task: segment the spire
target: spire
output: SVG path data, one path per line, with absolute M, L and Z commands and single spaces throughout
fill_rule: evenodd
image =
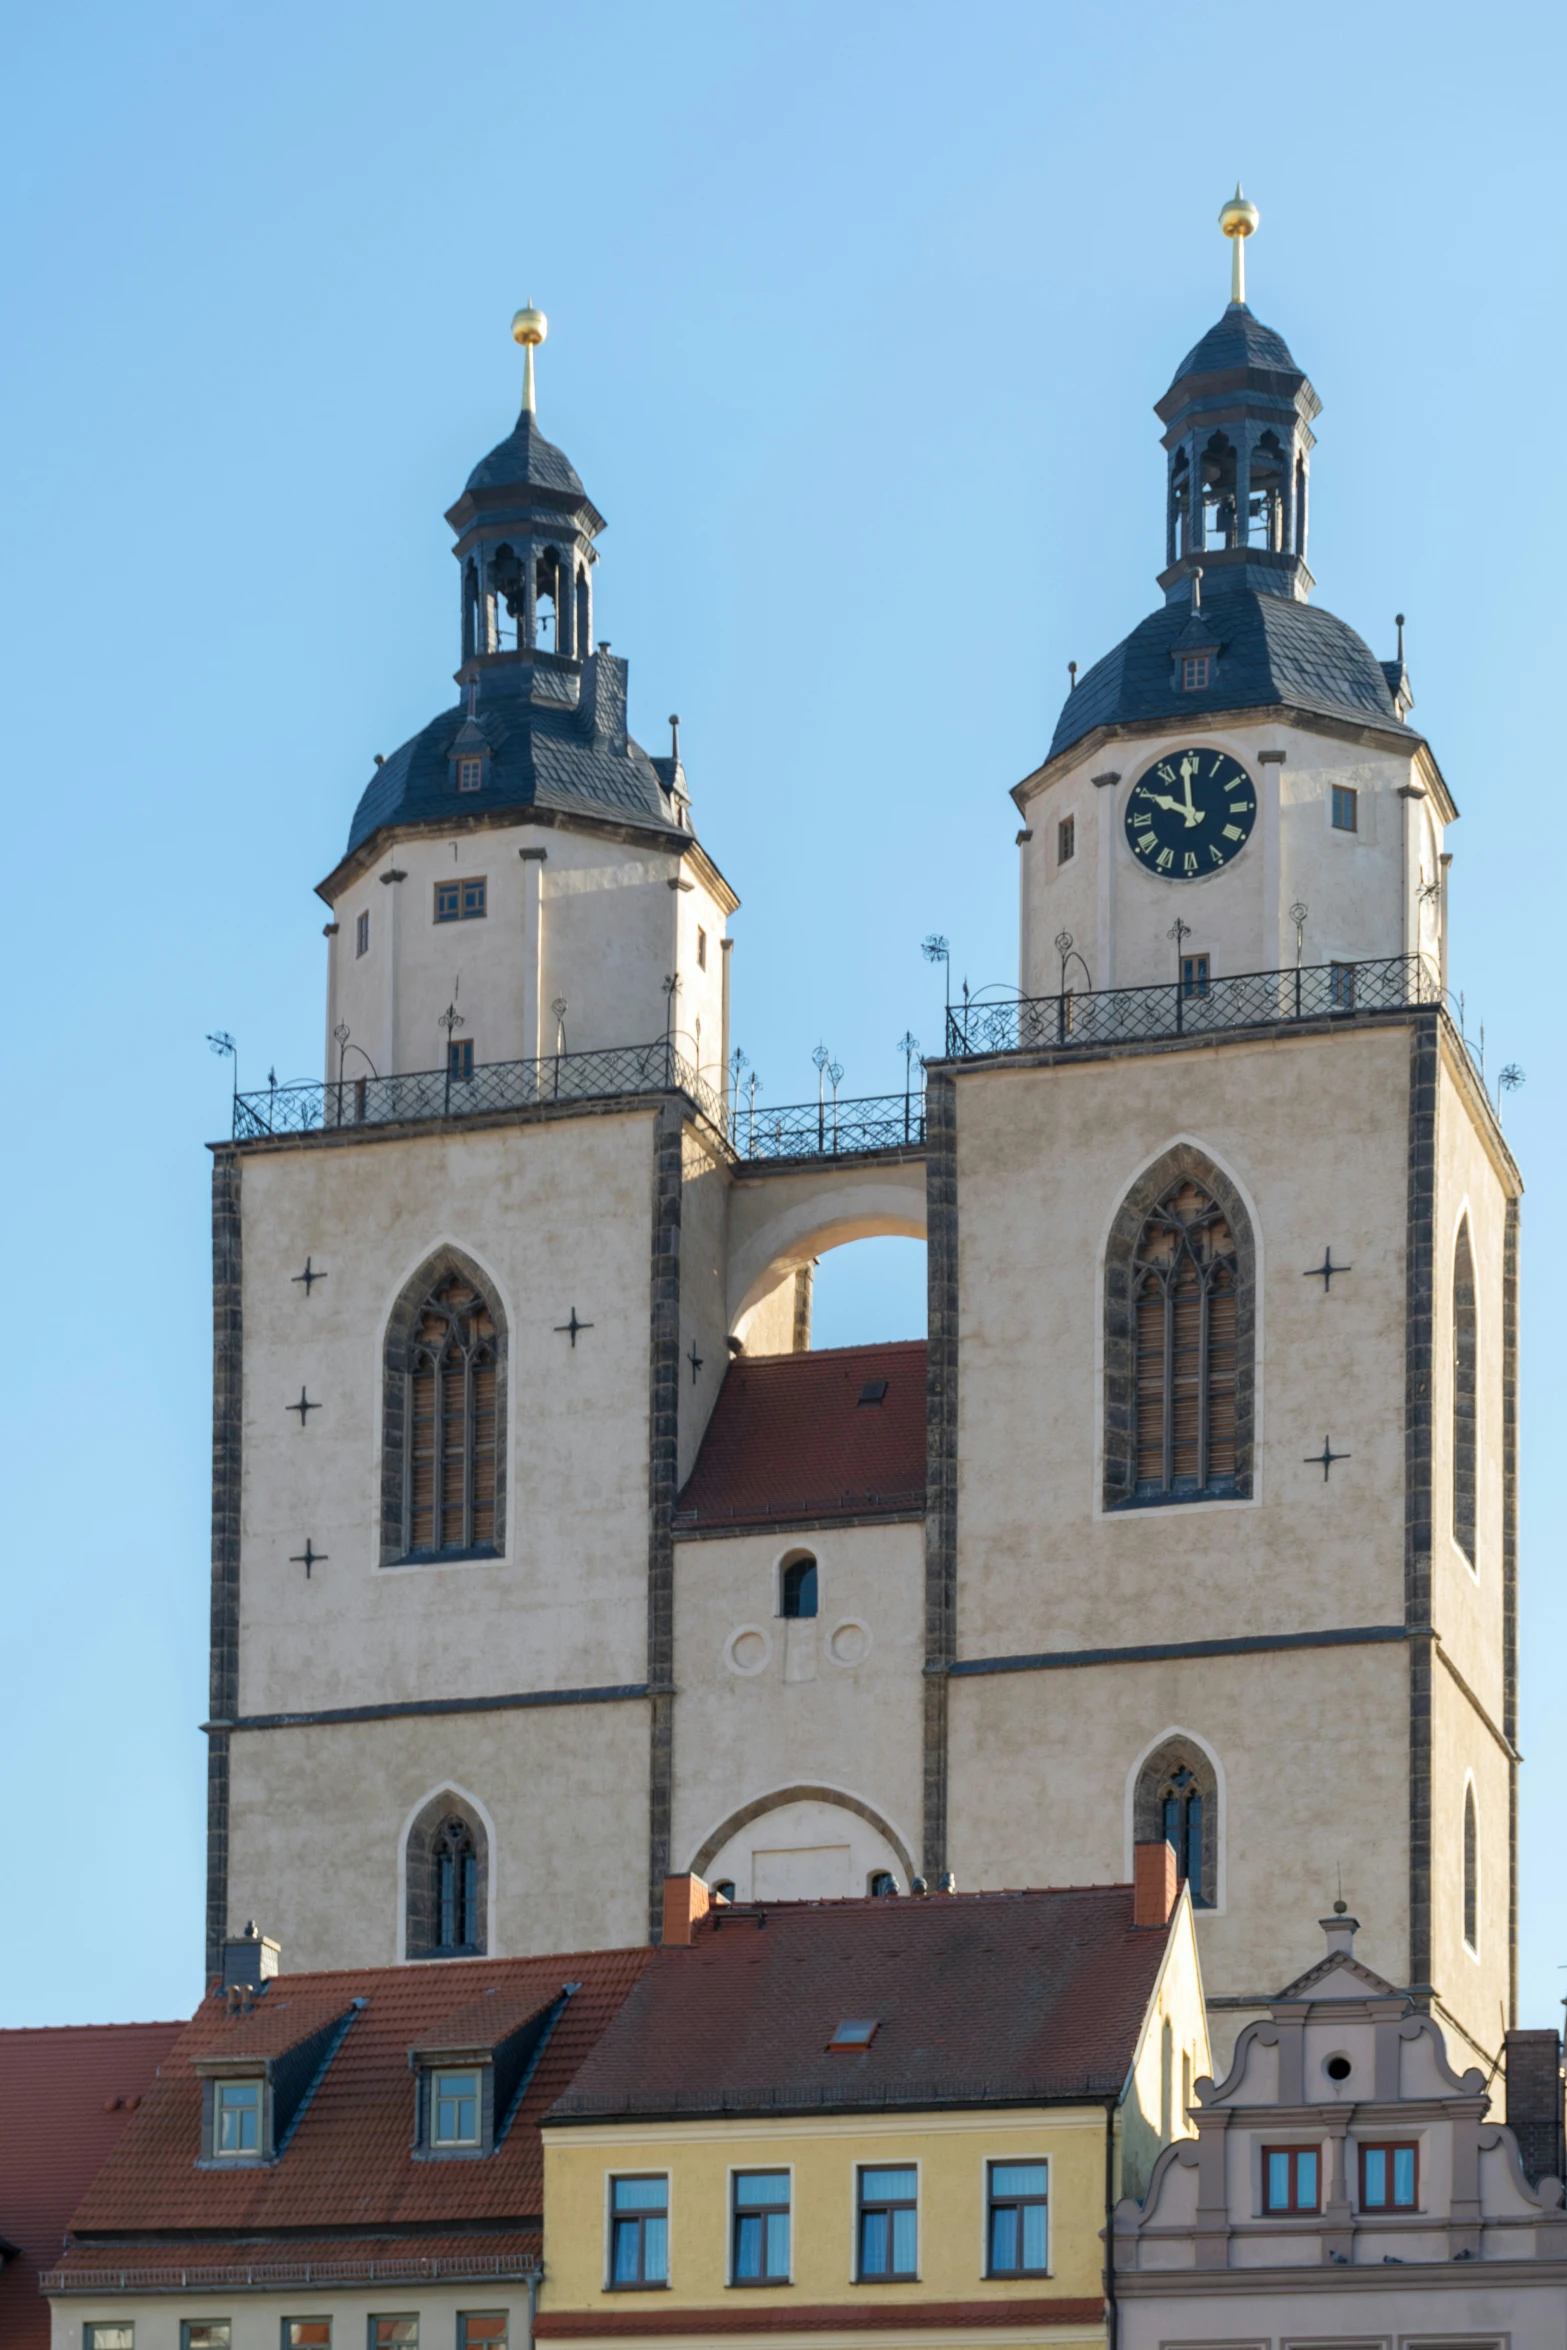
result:
M 521 412 L 527 415 L 536 415 L 534 349 L 547 338 L 548 324 L 545 314 L 534 306 L 529 302 L 515 313 L 511 329 L 514 340 L 525 350 L 525 368 Z
M 1258 228 L 1260 217 L 1258 208 L 1244 196 L 1238 180 L 1234 196 L 1224 204 L 1218 217 L 1221 229 L 1232 245 L 1231 287 L 1230 300 L 1232 305 L 1245 306 L 1244 241 Z

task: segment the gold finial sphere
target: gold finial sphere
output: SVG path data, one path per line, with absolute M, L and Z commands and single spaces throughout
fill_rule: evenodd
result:
M 1222 232 L 1229 238 L 1244 238 L 1255 232 L 1259 224 L 1260 214 L 1255 204 L 1243 196 L 1238 182 L 1234 196 L 1222 206 L 1218 219 Z
M 548 324 L 545 314 L 530 303 L 515 312 L 511 328 L 514 340 L 521 346 L 535 347 L 543 343 L 547 336 Z

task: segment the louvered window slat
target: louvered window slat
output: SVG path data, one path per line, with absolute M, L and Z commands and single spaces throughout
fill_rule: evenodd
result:
M 438 1285 L 422 1310 L 408 1361 L 404 1546 L 409 1555 L 441 1555 L 494 1547 L 497 1538 L 499 1374 L 495 1324 L 483 1297 L 469 1284 L 453 1274 Z
M 1142 1499 L 1232 1490 L 1237 1468 L 1238 1388 L 1238 1304 L 1234 1237 L 1213 1199 L 1185 1178 L 1158 1205 L 1145 1225 L 1134 1259 L 1137 1492 Z

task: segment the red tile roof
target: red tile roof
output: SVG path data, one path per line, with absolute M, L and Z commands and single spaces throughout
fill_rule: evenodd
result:
M 676 1529 L 783 1524 L 803 1518 L 889 1514 L 924 1509 L 926 1473 L 926 1346 L 923 1340 L 735 1360 L 727 1371 L 695 1465 L 677 1506 Z M 860 1402 L 863 1389 L 885 1380 L 883 1400 Z
M 159 2260 L 146 2238 L 208 2239 L 205 2258 L 221 2262 L 246 2255 L 211 2239 L 335 2230 L 417 2232 L 455 2223 L 537 2222 L 542 2211 L 542 2164 L 537 2119 L 563 2090 L 651 1957 L 646 1949 L 274 1977 L 249 2018 L 230 2017 L 218 1996 L 205 2001 L 165 2059 L 157 2082 L 74 2213 L 76 2237 L 141 2236 L 146 2260 Z M 449 2021 L 495 1990 L 492 2006 L 509 2021 L 554 1999 L 568 1982 L 578 1985 L 546 2043 L 507 2136 L 491 2158 L 469 2163 L 413 2159 L 414 2091 L 407 2052 L 443 2036 Z M 364 2002 L 306 2104 L 277 2163 L 227 2172 L 194 2168 L 200 2149 L 201 2080 L 191 2060 L 241 2047 L 254 2054 L 268 2032 L 283 2045 L 297 2036 L 297 2018 L 343 2014 L 356 1999 Z M 121 2244 L 119 2265 L 138 2266 L 138 2247 Z M 255 2259 L 294 2256 L 256 2247 Z M 337 2257 L 359 2256 L 345 2239 Z
M 589 2117 L 1049 2101 L 1117 2096 L 1123 2088 L 1167 1941 L 1167 1932 L 1133 1928 L 1131 1887 L 1112 1887 L 726 1908 L 710 1911 L 689 1948 L 663 1948 L 549 2116 L 551 2122 Z M 871 2044 L 852 2054 L 827 2052 L 836 2025 L 850 2017 L 878 2022 Z
M 48 2350 L 51 2314 L 37 2287 L 40 2273 L 57 2261 L 71 2213 L 127 2125 L 182 2026 L 177 2022 L 0 2031 L 0 2236 L 21 2251 L 0 2268 L 0 2341 L 7 2350 Z

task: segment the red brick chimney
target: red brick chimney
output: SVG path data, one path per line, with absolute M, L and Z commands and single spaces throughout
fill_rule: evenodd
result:
M 663 1889 L 662 1943 L 666 1946 L 688 1946 L 693 1942 L 696 1925 L 712 1905 L 713 1898 L 705 1881 L 697 1875 L 666 1876 Z
M 1161 1928 L 1167 1925 L 1176 1903 L 1178 1892 L 1176 1856 L 1173 1847 L 1164 1839 L 1134 1846 L 1134 1926 L 1138 1928 Z

